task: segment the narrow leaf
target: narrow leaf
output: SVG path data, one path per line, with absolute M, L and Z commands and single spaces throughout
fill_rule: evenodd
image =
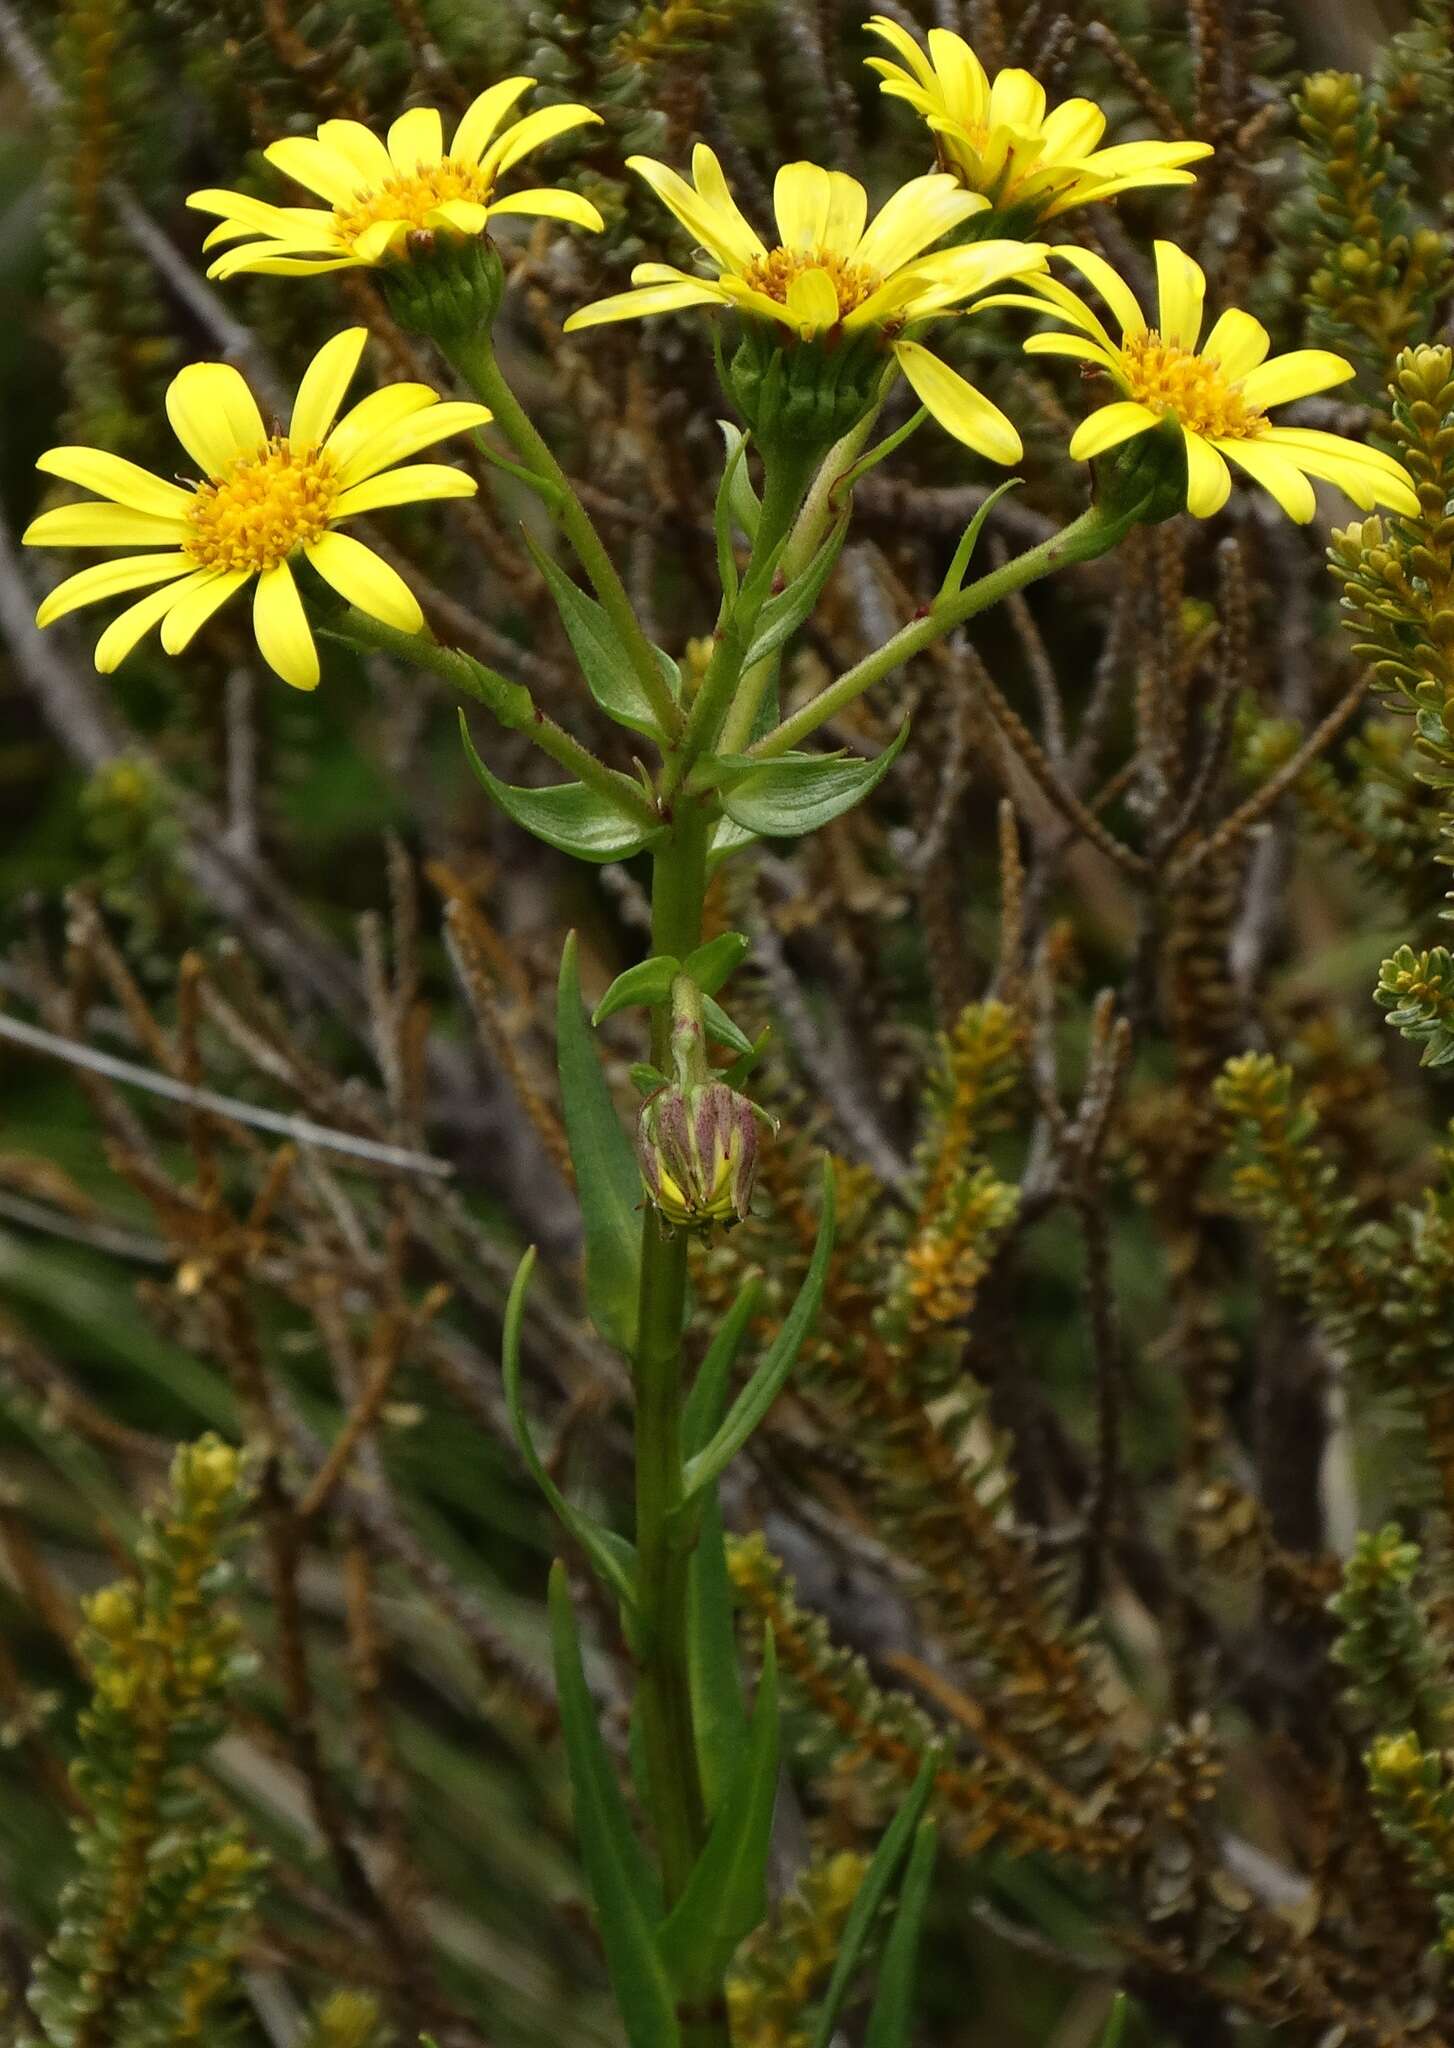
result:
M 752 844 L 758 836 L 755 831 L 741 827 L 727 817 L 718 820 L 713 830 L 708 857 L 709 870 L 714 872 L 724 859 Z
M 596 864 L 624 859 L 644 849 L 658 834 L 658 828 L 650 827 L 580 781 L 537 788 L 510 785 L 495 777 L 478 754 L 461 710 L 460 723 L 464 747 L 472 769 L 500 809 L 531 834 L 563 852 Z
M 768 1635 L 747 1747 L 729 1790 L 722 1799 L 706 1843 L 682 1895 L 657 1935 L 660 1954 L 681 1998 L 695 2001 L 712 1995 L 739 1944 L 759 1923 L 766 1912 L 766 1874 L 778 1777 L 779 1725 L 775 1647 Z
M 866 1873 L 845 1924 L 836 1962 L 808 2048 L 830 2048 L 838 2017 L 880 1907 L 892 1885 L 930 1795 L 935 1773 L 935 1756 L 927 1755 L 903 1807 L 887 1828 Z
M 1020 485 L 1022 479 L 1011 477 L 991 492 L 976 511 L 959 542 L 949 569 L 935 599 L 935 605 L 946 602 L 958 594 L 961 589 L 984 526 L 994 507 L 1001 498 Z
M 510 1421 L 526 1465 L 557 1516 L 589 1556 L 598 1573 L 627 1608 L 634 1607 L 636 1562 L 634 1547 L 621 1536 L 599 1524 L 569 1503 L 545 1468 L 534 1447 L 522 1400 L 520 1342 L 526 1294 L 537 1254 L 532 1246 L 521 1259 L 507 1302 L 502 1343 L 503 1380 Z
M 830 1162 L 825 1161 L 821 1218 L 813 1257 L 799 1292 L 774 1341 L 708 1444 L 687 1461 L 683 1475 L 684 1507 L 690 1508 L 695 1498 L 716 1481 L 765 1416 L 784 1385 L 816 1315 L 821 1299 L 833 1248 L 835 1221 L 835 1186 Z
M 628 1355 L 634 1347 L 637 1326 L 643 1193 L 638 1166 L 608 1090 L 582 1009 L 575 938 L 571 933 L 563 950 L 557 1000 L 557 1053 L 565 1122 L 584 1221 L 587 1300 L 591 1315 L 602 1336 Z
M 586 1683 L 578 1638 L 563 1566 L 557 1562 L 550 1579 L 551 1632 L 563 1736 L 569 1763 L 581 1857 L 595 1906 L 612 1987 L 631 2048 L 680 2048 L 675 1995 L 652 1933 L 661 1913 L 660 1890 L 635 1833 L 599 1731 L 597 1709 Z
M 730 421 L 718 420 L 727 453 L 727 463 L 724 473 L 724 487 L 731 514 L 749 541 L 755 541 L 761 516 L 761 502 L 751 480 L 746 460 L 747 437 Z
M 626 970 L 613 981 L 592 1015 L 592 1024 L 598 1026 L 607 1018 L 623 1009 L 639 1005 L 653 1005 L 665 1000 L 670 994 L 672 984 L 682 965 L 673 955 L 655 955 Z
M 907 740 L 908 726 L 905 722 L 892 744 L 871 761 L 832 756 L 792 753 L 760 766 L 723 792 L 723 809 L 733 822 L 750 833 L 771 837 L 795 837 L 814 831 L 850 809 L 870 793 L 885 776 Z
M 931 1886 L 937 1843 L 937 1827 L 927 1818 L 918 1826 L 893 1923 L 886 1942 L 864 2048 L 909 2048 L 914 2006 L 920 1937 Z
M 700 946 L 688 956 L 684 963 L 684 970 L 708 996 L 715 995 L 735 970 L 750 949 L 750 940 L 741 933 L 726 931 Z
M 634 666 L 610 618 L 601 605 L 585 593 L 525 529 L 525 544 L 550 591 L 563 625 L 591 693 L 602 710 L 616 722 L 654 739 L 661 739 L 660 728 Z M 676 675 L 675 664 L 671 664 L 668 682 Z
M 760 1270 L 749 1273 L 733 1304 L 713 1338 L 694 1381 L 684 1407 L 682 1428 L 683 1448 L 688 1458 L 701 1451 L 719 1426 L 726 1399 L 732 1367 L 761 1296 L 762 1276 Z
M 688 1678 L 699 1770 L 708 1817 L 715 1819 L 729 1795 L 748 1743 L 748 1722 L 742 1695 L 731 1586 L 726 1559 L 723 1526 L 716 1490 L 712 1489 L 703 1509 L 688 1568 Z
M 741 1030 L 716 1001 L 710 996 L 703 996 L 703 1018 L 707 1033 L 715 1041 L 742 1055 L 752 1052 L 752 1045 Z
M 1129 2009 L 1129 2001 L 1125 1992 L 1117 1991 L 1100 2040 L 1099 2048 L 1119 2048 L 1124 2032 Z
M 805 570 L 763 606 L 744 665 L 748 669 L 775 654 L 809 617 L 841 552 L 849 522 L 845 515 L 835 525 Z

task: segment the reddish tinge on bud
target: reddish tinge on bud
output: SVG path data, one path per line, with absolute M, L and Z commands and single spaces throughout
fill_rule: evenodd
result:
M 722 1081 L 711 1081 L 689 1088 L 673 1085 L 662 1086 L 643 1104 L 638 1123 L 637 1146 L 645 1187 L 653 1204 L 668 1222 L 687 1229 L 747 1217 L 757 1166 L 756 1115 L 750 1102 Z

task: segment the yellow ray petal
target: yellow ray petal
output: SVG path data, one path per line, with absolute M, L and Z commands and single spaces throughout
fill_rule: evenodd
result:
M 317 131 L 319 141 L 351 165 L 363 183 L 372 186 L 384 184 L 395 175 L 395 166 L 386 146 L 372 131 L 361 123 L 347 119 L 332 119 L 322 122 Z
M 893 18 L 883 15 L 875 15 L 865 25 L 867 31 L 881 38 L 909 65 L 912 73 L 922 85 L 932 87 L 936 82 L 933 67 L 914 38 Z
M 316 354 L 300 382 L 289 425 L 289 439 L 302 446 L 320 446 L 327 437 L 344 396 L 356 372 L 369 333 L 365 327 L 353 327 L 334 335 Z
M 1069 445 L 1069 452 L 1073 460 L 1090 459 L 1157 424 L 1159 415 L 1146 406 L 1131 400 L 1111 402 L 1090 415 L 1077 429 Z
M 221 477 L 239 456 L 254 454 L 267 442 L 266 430 L 252 394 L 238 371 L 226 363 L 196 363 L 185 366 L 170 383 L 165 400 L 168 417 L 181 445 L 209 476 Z
M 1029 336 L 1022 345 L 1025 352 L 1034 355 L 1057 355 L 1096 365 L 1110 371 L 1116 367 L 1116 358 L 1105 349 L 1093 341 L 1062 333 L 1050 332 Z
M 983 195 L 967 192 L 948 174 L 932 173 L 909 181 L 892 195 L 867 228 L 854 255 L 857 262 L 886 276 L 918 255 L 955 226 L 986 207 Z
M 24 545 L 48 547 L 136 546 L 177 546 L 189 529 L 182 518 L 165 518 L 111 503 L 85 503 L 57 508 L 40 514 L 30 522 L 21 537 Z
M 286 561 L 259 575 L 253 601 L 254 630 L 259 650 L 276 674 L 296 688 L 311 690 L 319 681 L 318 655 L 296 585 Z
M 1159 331 L 1164 341 L 1191 351 L 1195 350 L 1202 326 L 1205 285 L 1204 273 L 1191 257 L 1170 241 L 1159 240 L 1154 244 L 1159 293 Z
M 482 92 L 467 109 L 456 128 L 449 152 L 452 159 L 469 163 L 477 162 L 504 119 L 524 93 L 537 82 L 533 77 L 517 76 L 501 81 Z
M 332 522 L 395 505 L 425 500 L 468 497 L 476 494 L 476 480 L 445 464 L 419 464 L 391 469 L 342 492 L 335 502 L 331 514 Z
M 847 260 L 855 260 L 867 217 L 868 195 L 857 179 L 836 171 L 830 173 L 830 202 L 821 245 L 825 250 Z
M 757 232 L 742 213 L 730 189 L 717 156 L 707 145 L 700 143 L 694 147 L 692 162 L 693 181 L 702 201 L 712 208 L 719 221 L 729 229 L 733 247 L 744 253 L 746 261 L 766 255 L 766 248 Z
M 364 443 L 399 421 L 437 402 L 437 394 L 430 386 L 415 382 L 398 382 L 372 392 L 355 404 L 336 425 L 327 440 L 328 451 L 339 464 L 348 461 Z
M 402 219 L 380 219 L 371 222 L 353 238 L 352 246 L 353 254 L 363 262 L 372 264 L 382 261 L 394 246 L 403 242 L 409 231 L 410 223 Z
M 451 199 L 440 202 L 425 215 L 425 225 L 432 229 L 446 229 L 465 236 L 477 236 L 485 230 L 490 211 L 499 211 L 499 208 L 489 209 L 479 202 L 461 199 Z
M 221 216 L 224 224 L 241 224 L 260 233 L 285 236 L 295 234 L 302 223 L 312 218 L 326 234 L 331 225 L 331 215 L 318 209 L 286 208 L 243 194 L 220 189 L 204 189 L 189 194 L 185 203 L 189 208 Z
M 744 271 L 763 250 L 761 240 L 746 227 L 735 207 L 729 212 L 721 210 L 667 166 L 643 156 L 628 157 L 627 166 L 640 176 L 689 233 L 726 270 Z
M 1077 270 L 1105 302 L 1126 338 L 1145 333 L 1147 323 L 1135 294 L 1109 263 L 1097 254 L 1074 245 L 1059 245 L 1050 252 Z
M 596 302 L 571 314 L 563 324 L 563 332 L 570 333 L 601 324 L 671 312 L 705 304 L 721 305 L 724 301 L 722 289 L 702 284 L 663 284 L 621 293 Z
M 1217 440 L 1214 445 L 1225 455 L 1241 467 L 1272 496 L 1289 517 L 1304 524 L 1311 520 L 1316 508 L 1315 495 L 1307 477 L 1290 454 L 1268 445 L 1266 439 L 1231 438 Z
M 489 408 L 472 401 L 445 401 L 415 412 L 360 443 L 339 468 L 339 485 L 345 489 L 451 435 L 487 425 L 493 416 Z
M 832 199 L 831 181 L 827 170 L 809 161 L 797 161 L 780 166 L 774 182 L 773 203 L 780 245 L 791 249 L 812 250 L 822 246 Z
M 1230 494 L 1231 478 L 1225 462 L 1217 451 L 1201 436 L 1184 429 L 1183 434 L 1188 466 L 1187 508 L 1195 517 L 1208 518 L 1221 509 Z
M 604 221 L 597 208 L 589 201 L 575 192 L 551 187 L 536 187 L 522 190 L 490 204 L 487 215 L 523 215 L 559 219 L 595 232 L 603 231 Z
M 362 180 L 350 159 L 313 137 L 283 137 L 271 143 L 263 152 L 267 160 L 298 184 L 326 199 L 332 206 L 348 206 L 356 200 Z
M 183 652 L 196 633 L 230 596 L 249 580 L 253 572 L 248 569 L 212 572 L 202 580 L 192 579 L 162 619 L 161 643 L 166 652 L 174 655 Z
M 311 565 L 346 601 L 403 632 L 418 633 L 425 622 L 417 600 L 397 572 L 366 546 L 347 534 L 329 531 L 304 550 Z
M 490 145 L 481 159 L 482 168 L 487 175 L 500 178 L 523 156 L 565 133 L 584 125 L 601 123 L 602 117 L 583 105 L 566 104 L 538 110 L 526 116 Z
M 988 119 L 990 103 L 990 83 L 982 64 L 968 43 L 956 32 L 935 27 L 928 32 L 929 54 L 946 109 L 955 119 L 972 127 L 982 127 Z
M 1337 353 L 1316 349 L 1301 349 L 1275 357 L 1253 369 L 1243 378 L 1243 390 L 1248 402 L 1262 409 L 1308 396 L 1348 380 L 1356 374 L 1353 365 Z
M 175 553 L 139 556 L 93 565 L 65 579 L 44 598 L 36 614 L 36 625 L 43 628 L 76 609 L 129 591 L 164 582 L 172 582 L 192 572 L 195 565 L 190 555 Z
M 387 150 L 397 173 L 407 177 L 422 167 L 439 163 L 444 154 L 442 119 L 437 109 L 417 106 L 408 110 L 397 118 L 388 129 Z
M 111 674 L 151 628 L 167 615 L 174 604 L 197 583 L 207 580 L 211 572 L 198 570 L 186 579 L 153 592 L 125 610 L 104 631 L 97 643 L 93 658 L 97 672 Z
M 1314 430 L 1271 427 L 1261 438 L 1263 444 L 1282 451 L 1309 473 L 1335 485 L 1365 511 L 1381 505 L 1411 517 L 1419 512 L 1419 501 L 1411 478 L 1401 465 L 1377 451 L 1343 437 Z
M 1084 98 L 1072 98 L 1061 103 L 1046 115 L 1042 130 L 1045 158 L 1063 162 L 1090 158 L 1105 131 L 1106 115 L 1094 102 Z
M 106 452 L 79 446 L 62 446 L 48 450 L 36 459 L 36 468 L 129 508 L 167 518 L 185 516 L 191 504 L 191 494 L 124 459 Z
M 1016 428 L 997 407 L 962 376 L 920 344 L 902 340 L 894 345 L 894 353 L 907 379 L 925 407 L 947 431 L 973 449 L 999 464 L 1012 464 L 1021 458 L 1022 443 Z
M 1045 118 L 1046 98 L 1044 89 L 1030 72 L 1020 69 L 1006 69 L 996 75 L 991 86 L 989 108 L 989 124 L 993 127 L 1004 126 L 1029 132 L 1037 130 Z
M 267 245 L 259 245 L 256 252 L 251 248 L 228 252 L 209 267 L 206 274 L 209 278 L 222 279 L 241 274 L 292 276 L 312 276 L 348 267 L 357 267 L 359 259 L 351 255 L 312 259 L 270 255 Z
M 1216 363 L 1228 381 L 1238 382 L 1263 362 L 1271 345 L 1270 337 L 1262 324 L 1240 309 L 1230 308 L 1221 314 L 1203 343 L 1200 352 L 1207 361 Z
M 789 284 L 786 301 L 788 314 L 803 336 L 807 337 L 837 325 L 839 313 L 837 293 L 830 275 L 820 267 L 800 272 Z

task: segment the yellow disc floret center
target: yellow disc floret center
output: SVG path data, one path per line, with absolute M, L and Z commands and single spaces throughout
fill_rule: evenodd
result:
M 1263 433 L 1268 423 L 1265 414 L 1245 398 L 1239 385 L 1228 381 L 1215 361 L 1164 340 L 1155 329 L 1124 339 L 1121 354 L 1122 368 L 1131 397 L 1164 414 L 1174 416 L 1186 429 L 1211 438 L 1249 438 Z
M 336 230 L 347 245 L 376 221 L 404 221 L 416 230 L 426 230 L 428 214 L 446 200 L 463 200 L 487 205 L 493 185 L 493 176 L 478 163 L 446 158 L 358 193 L 352 205 L 334 208 Z
M 785 305 L 791 285 L 799 277 L 811 271 L 821 271 L 828 276 L 836 294 L 839 319 L 844 318 L 882 286 L 882 275 L 868 266 L 854 264 L 823 248 L 808 249 L 779 247 L 754 260 L 743 274 L 746 285 Z
M 336 466 L 324 450 L 295 446 L 281 435 L 235 463 L 225 477 L 200 484 L 188 512 L 189 533 L 184 548 L 203 568 L 264 572 L 316 540 L 326 531 L 339 487 Z

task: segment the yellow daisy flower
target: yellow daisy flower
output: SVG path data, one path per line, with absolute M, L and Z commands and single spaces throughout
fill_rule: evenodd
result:
M 1211 145 L 1200 142 L 1138 141 L 1098 148 L 1107 124 L 1104 112 L 1090 99 L 1072 98 L 1047 111 L 1047 93 L 1029 71 L 1004 69 L 991 82 L 973 50 L 957 33 L 939 27 L 928 32 L 928 52 L 895 20 L 879 14 L 865 25 L 897 53 L 904 65 L 876 56 L 864 61 L 881 76 L 881 91 L 912 105 L 935 133 L 940 160 L 969 190 L 987 196 L 998 209 L 1024 206 L 1034 222 L 1138 187 L 1184 185 L 1195 181 L 1182 166 L 1212 154 Z
M 397 573 L 362 542 L 338 530 L 343 521 L 396 504 L 474 494 L 475 482 L 451 467 L 430 463 L 391 467 L 445 437 L 487 423 L 491 412 L 477 403 L 443 402 L 423 384 L 397 383 L 373 391 L 338 420 L 338 409 L 358 364 L 368 331 L 360 326 L 336 335 L 319 350 L 300 383 L 287 433 L 269 432 L 239 372 L 224 363 L 197 363 L 184 368 L 169 386 L 165 405 L 173 430 L 205 477 L 187 488 L 104 451 L 76 446 L 54 448 L 37 460 L 39 470 L 92 491 L 98 499 L 41 513 L 26 530 L 24 542 L 41 547 L 137 545 L 152 549 L 84 569 L 53 589 L 36 614 L 41 628 L 79 607 L 142 588 L 149 591 L 107 627 L 94 650 L 97 670 L 111 673 L 154 625 L 168 654 L 180 653 L 218 607 L 255 577 L 253 624 L 260 652 L 277 674 L 297 688 L 312 689 L 319 679 L 318 657 L 290 563 L 300 555 L 349 603 L 400 630 L 417 633 L 424 623 L 417 601 Z
M 252 238 L 215 259 L 207 274 L 224 278 L 243 271 L 293 275 L 380 264 L 403 254 L 410 233 L 437 230 L 460 238 L 484 235 L 491 217 L 513 214 L 547 216 L 599 231 L 604 224 L 596 208 L 574 192 L 538 186 L 497 198 L 497 183 L 524 155 L 569 131 L 602 118 L 582 105 L 565 104 L 539 109 L 499 134 L 500 125 L 535 79 L 523 76 L 506 79 L 479 95 L 461 118 L 446 153 L 441 115 L 434 108 L 412 108 L 391 124 L 386 143 L 358 122 L 336 118 L 321 123 L 315 137 L 283 137 L 263 152 L 275 168 L 328 202 L 328 209 L 277 206 L 227 189 L 191 193 L 188 205 L 222 218 L 206 239 L 205 248 Z
M 597 302 L 569 316 L 565 331 L 697 306 L 720 306 L 774 324 L 795 340 L 835 345 L 841 338 L 878 334 L 923 404 L 952 435 L 999 463 L 1013 463 L 1022 452 L 1019 434 L 1002 412 L 908 331 L 951 310 L 992 285 L 1045 269 L 1044 246 L 996 240 L 925 254 L 945 234 L 988 204 L 942 173 L 915 178 L 895 193 L 868 225 L 868 194 L 854 178 L 805 161 L 784 165 L 774 183 L 777 244 L 767 245 L 736 206 L 715 153 L 699 144 L 693 156 L 693 184 L 653 159 L 635 156 L 627 161 L 702 247 L 718 275 L 698 277 L 661 263 L 640 263 L 631 274 L 636 289 Z
M 1075 331 L 1033 334 L 1024 344 L 1028 353 L 1064 355 L 1107 372 L 1123 395 L 1091 414 L 1073 435 L 1069 451 L 1075 459 L 1090 459 L 1170 418 L 1182 428 L 1188 467 L 1188 510 L 1207 518 L 1224 506 L 1232 484 L 1225 456 L 1267 490 L 1294 521 L 1307 522 L 1316 510 L 1310 476 L 1335 484 L 1364 511 L 1381 504 L 1412 516 L 1419 508 L 1412 481 L 1398 462 L 1374 448 L 1330 432 L 1272 423 L 1267 408 L 1311 395 L 1353 377 L 1354 367 L 1328 350 L 1301 349 L 1268 359 L 1270 336 L 1257 320 L 1241 310 L 1227 309 L 1201 343 L 1205 282 L 1202 269 L 1173 243 L 1155 243 L 1159 296 L 1158 325 L 1149 326 L 1131 289 L 1104 259 L 1074 245 L 1052 251 L 1077 269 L 1104 301 L 1122 330 L 1119 344 L 1078 294 L 1051 276 L 1030 279 L 1035 298 L 1004 296 L 990 303 L 1022 305 L 1046 312 L 1048 300 Z

